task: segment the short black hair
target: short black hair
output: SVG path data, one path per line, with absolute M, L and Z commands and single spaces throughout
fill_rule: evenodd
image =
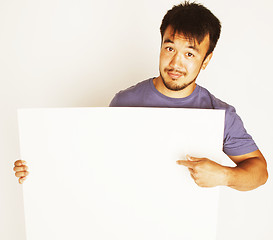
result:
M 175 6 L 167 12 L 162 21 L 160 29 L 162 40 L 166 30 L 168 26 L 172 27 L 174 31 L 173 34 L 177 33 L 182 34 L 187 38 L 196 40 L 200 44 L 208 33 L 209 35 L 210 45 L 206 56 L 210 54 L 213 51 L 220 36 L 221 28 L 221 24 L 218 18 L 208 9 L 202 5 L 194 2 L 190 3 L 188 0 L 183 3 Z

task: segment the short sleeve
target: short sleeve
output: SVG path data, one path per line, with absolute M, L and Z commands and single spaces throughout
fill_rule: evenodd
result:
M 258 149 L 258 148 L 251 136 L 249 135 L 244 127 L 243 123 L 241 119 L 237 114 L 235 108 L 231 106 L 230 106 L 226 109 L 225 118 L 225 122 L 224 141 L 223 150 L 227 155 L 234 156 L 243 155 L 254 151 Z
M 109 105 L 109 107 L 114 107 L 118 106 L 118 94 L 116 94 L 114 98 L 112 100 Z

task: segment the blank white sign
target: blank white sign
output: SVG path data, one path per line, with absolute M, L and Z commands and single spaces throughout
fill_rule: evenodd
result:
M 21 149 L 21 157 L 29 163 L 30 175 L 23 185 L 27 240 L 58 240 L 62 239 L 101 240 L 109 239 L 114 240 L 147 240 L 216 239 L 219 188 L 199 188 L 191 178 L 187 168 L 176 164 L 176 160 L 185 158 L 186 154 L 198 157 L 206 157 L 218 161 L 223 155 L 222 151 L 224 124 L 224 111 L 218 110 L 159 108 L 69 108 L 65 109 L 22 109 L 18 111 Z

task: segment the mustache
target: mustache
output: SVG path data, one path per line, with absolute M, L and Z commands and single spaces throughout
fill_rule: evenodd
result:
M 170 72 L 177 73 L 182 75 L 186 75 L 186 73 L 187 72 L 183 71 L 173 68 L 165 68 L 166 73 L 167 72 Z

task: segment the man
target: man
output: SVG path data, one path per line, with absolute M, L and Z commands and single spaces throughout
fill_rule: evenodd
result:
M 156 78 L 152 78 L 139 83 L 132 87 L 118 93 L 110 103 L 110 107 L 171 107 L 213 109 L 225 109 L 226 113 L 225 122 L 225 128 L 223 150 L 236 165 L 236 167 L 228 167 L 220 165 L 211 160 L 204 158 L 195 158 L 188 155 L 186 160 L 181 160 L 177 161 L 178 164 L 186 166 L 189 170 L 194 181 L 201 187 L 210 187 L 222 185 L 228 186 L 241 191 L 252 190 L 265 183 L 268 177 L 266 161 L 251 137 L 246 131 L 240 118 L 236 113 L 234 108 L 216 98 L 207 90 L 196 84 L 197 77 L 201 69 L 205 69 L 213 55 L 213 51 L 220 36 L 221 25 L 218 19 L 206 8 L 200 4 L 185 2 L 185 3 L 175 6 L 164 16 L 160 29 L 162 38 L 159 67 L 160 75 Z M 16 176 L 23 181 L 28 173 L 23 162 L 20 160 L 15 163 Z

